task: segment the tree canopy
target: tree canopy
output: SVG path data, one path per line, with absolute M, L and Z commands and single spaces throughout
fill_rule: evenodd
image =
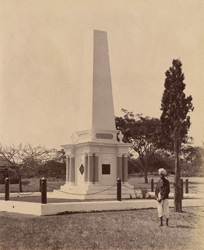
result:
M 116 117 L 116 128 L 121 131 L 124 136 L 123 141 L 126 142 L 132 143 L 132 147 L 133 151 L 137 153 L 139 157 L 145 176 L 145 182 L 148 183 L 147 175 L 149 162 L 157 149 L 158 149 L 161 141 L 161 131 L 160 120 L 157 118 L 144 117 L 140 114 L 135 114 L 124 109 L 121 110 L 125 113 L 123 117 Z
M 172 65 L 166 73 L 166 77 L 164 87 L 165 87 L 162 99 L 161 108 L 162 111 L 161 120 L 163 132 L 173 143 L 175 139 L 181 144 L 183 142 L 188 132 L 190 125 L 190 116 L 188 115 L 189 111 L 193 111 L 192 97 L 190 96 L 186 97 L 184 90 L 186 86 L 184 82 L 184 75 L 182 72 L 182 65 L 181 61 L 177 59 L 178 60 L 173 60 Z

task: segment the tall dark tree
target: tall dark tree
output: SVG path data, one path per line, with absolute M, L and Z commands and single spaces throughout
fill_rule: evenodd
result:
M 161 120 L 163 132 L 170 142 L 174 149 L 175 161 L 175 186 L 174 203 L 175 211 L 180 212 L 182 211 L 181 186 L 180 185 L 180 170 L 179 155 L 182 143 L 184 142 L 190 127 L 190 117 L 188 113 L 193 110 L 192 97 L 190 96 L 186 97 L 184 92 L 185 86 L 184 79 L 184 75 L 182 72 L 182 65 L 181 61 L 177 59 L 178 60 L 173 60 L 172 65 L 166 73 L 165 72 L 166 77 L 164 87 L 165 87 L 162 99 L 161 108 L 162 111 Z
M 136 115 L 132 112 L 128 112 L 127 110 L 121 109 L 124 113 L 124 117 L 116 117 L 116 125 L 117 129 L 121 131 L 124 136 L 123 141 L 126 142 L 132 143 L 132 147 L 133 151 L 139 155 L 139 159 L 144 173 L 145 183 L 148 183 L 148 176 L 147 178 L 150 162 L 155 152 L 159 148 L 158 146 L 161 137 L 161 133 L 160 120 L 156 118 L 144 117 L 141 115 Z

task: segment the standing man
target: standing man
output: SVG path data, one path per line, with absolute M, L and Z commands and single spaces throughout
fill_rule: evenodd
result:
M 155 195 L 156 199 L 158 202 L 158 216 L 160 219 L 160 226 L 163 226 L 163 217 L 167 218 L 166 219 L 166 224 L 168 227 L 169 219 L 169 207 L 168 196 L 170 192 L 170 188 L 169 181 L 164 177 L 167 175 L 167 171 L 163 168 L 158 169 L 158 173 L 160 177 L 160 179 L 157 184 L 155 191 Z

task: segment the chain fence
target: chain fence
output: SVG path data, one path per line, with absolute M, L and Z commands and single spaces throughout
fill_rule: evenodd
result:
M 60 190 L 56 190 L 59 192 L 68 194 L 73 195 L 89 195 L 98 194 L 104 192 L 113 188 L 117 186 L 118 185 L 114 185 L 106 189 L 99 191 L 96 192 L 83 194 L 84 193 L 73 193 Z M 52 186 L 51 186 L 47 184 L 47 187 L 49 187 L 53 189 L 57 188 Z
M 82 195 L 93 195 L 102 193 L 112 189 L 118 186 L 117 185 L 117 184 L 111 186 L 105 189 L 99 191 L 88 193 L 77 193 L 65 191 L 59 189 L 59 184 L 58 186 L 54 186 L 47 183 L 47 187 L 51 189 L 52 190 L 56 190 L 59 192 L 66 194 L 79 196 Z M 39 180 L 31 184 L 26 185 L 26 192 L 16 192 L 18 196 L 22 197 L 23 196 L 32 196 L 34 193 L 39 192 L 40 192 L 40 182 L 41 176 Z M 123 183 L 121 183 L 121 187 L 127 188 L 128 189 L 134 191 L 134 193 L 138 193 L 136 192 L 140 189 L 137 190 L 134 184 L 134 187 L 129 186 Z M 204 191 L 198 190 L 197 188 L 190 186 L 191 182 L 188 182 L 190 190 L 195 192 L 196 193 L 204 194 Z M 39 188 L 38 191 L 33 191 L 32 189 L 32 192 L 27 191 L 28 188 L 30 187 L 37 186 L 38 184 Z M 146 190 L 147 192 L 147 188 L 143 188 Z M 142 190 L 142 188 L 140 188 L 141 192 Z M 13 189 L 12 192 L 10 193 L 13 193 Z M 117 190 L 116 191 L 117 193 Z
M 125 187 L 132 190 L 134 190 L 136 189 L 131 187 L 124 185 L 126 184 L 121 183 L 122 187 Z
M 196 188 L 192 188 L 192 187 L 190 188 L 196 192 L 200 193 L 204 193 L 204 191 L 197 190 Z

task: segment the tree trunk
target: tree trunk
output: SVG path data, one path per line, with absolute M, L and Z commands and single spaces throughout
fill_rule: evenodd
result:
M 148 175 L 147 169 L 146 162 L 144 158 L 140 156 L 140 160 L 144 171 L 144 179 L 145 183 L 148 183 L 148 179 L 147 175 Z
M 20 171 L 18 174 L 19 180 L 19 192 L 23 192 L 22 185 L 22 179 Z
M 177 138 L 175 138 L 174 141 L 174 145 L 175 163 L 175 181 L 174 198 L 174 211 L 177 212 L 182 212 L 182 201 L 181 192 L 180 175 L 180 169 L 179 152 L 179 143 Z

